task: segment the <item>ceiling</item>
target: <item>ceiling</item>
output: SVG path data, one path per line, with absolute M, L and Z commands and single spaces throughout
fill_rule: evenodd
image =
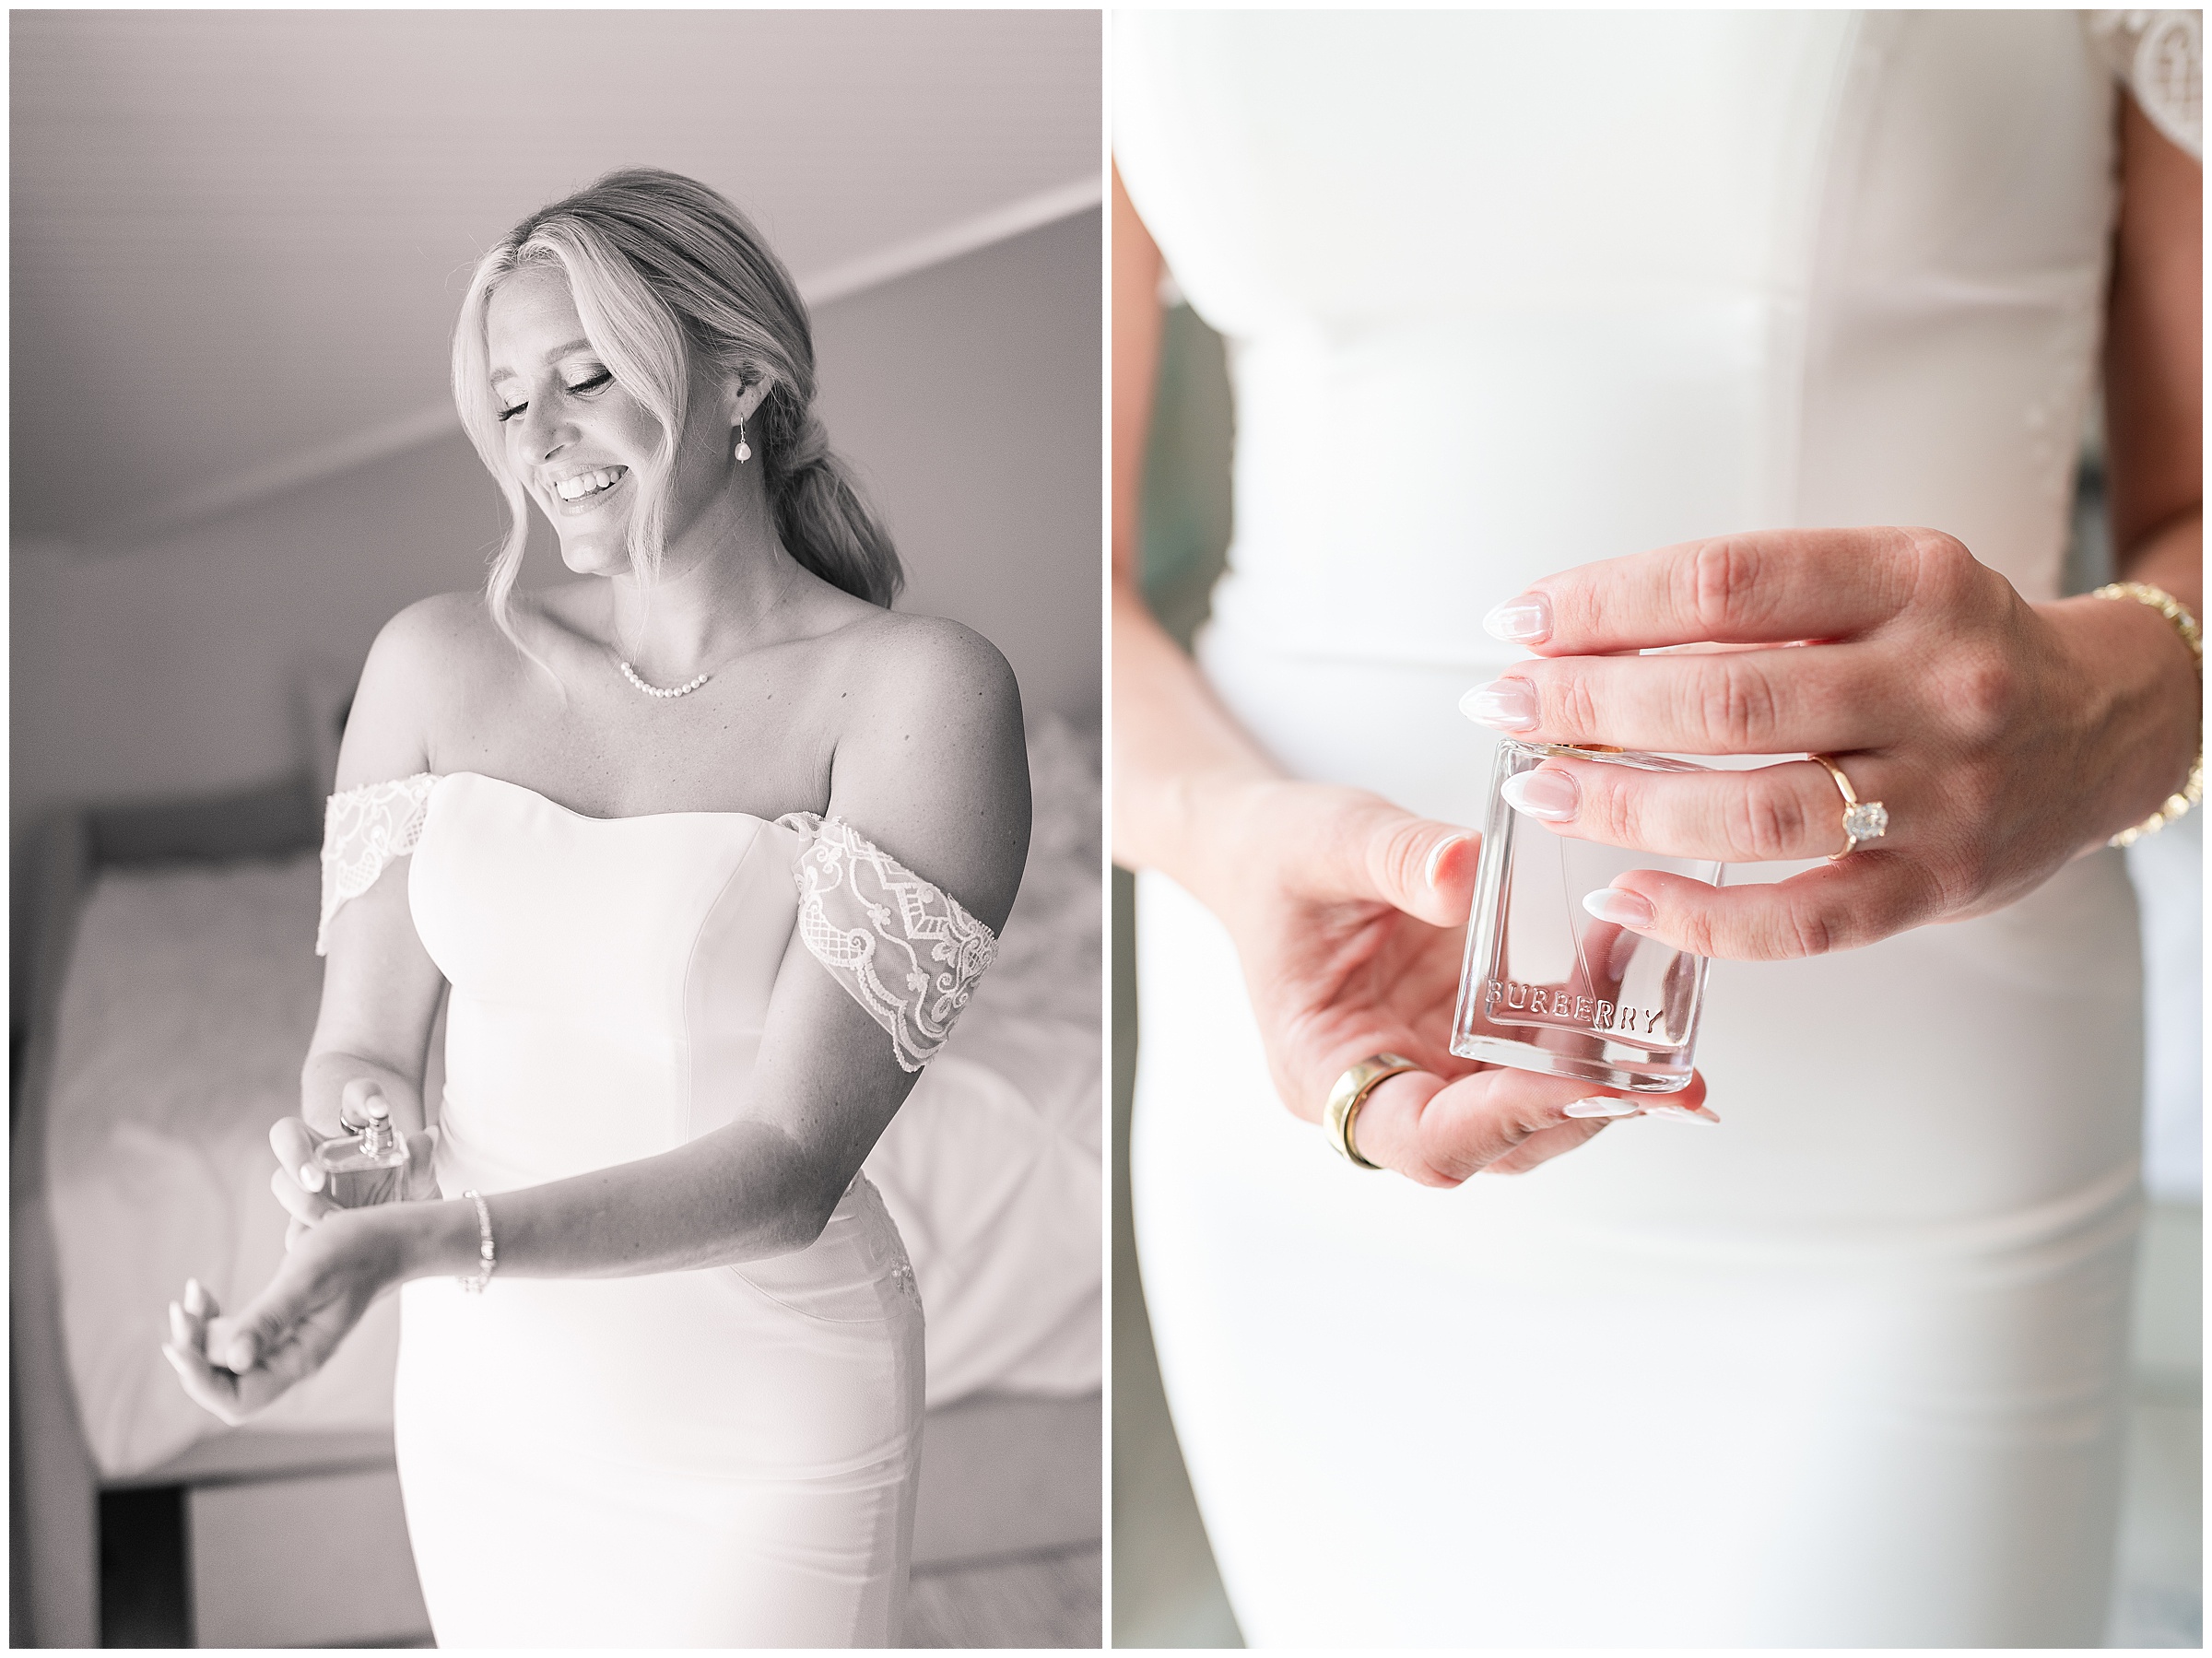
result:
M 746 208 L 817 303 L 1097 201 L 1100 154 L 1100 18 L 1096 12 L 219 12 L 17 11 L 11 15 L 11 513 L 13 532 L 88 545 L 136 539 L 451 429 L 445 364 L 453 316 L 475 256 L 531 209 L 618 165 L 653 164 L 700 177 Z

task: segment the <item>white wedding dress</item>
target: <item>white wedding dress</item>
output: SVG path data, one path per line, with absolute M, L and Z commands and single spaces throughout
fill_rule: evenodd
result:
M 731 1267 L 591 1280 L 495 1276 L 480 1295 L 441 1277 L 405 1285 L 394 1418 L 399 1470 L 418 1573 L 438 1642 L 447 1646 L 879 1646 L 898 1643 L 906 1583 L 924 1397 L 923 1313 L 903 1245 L 873 1185 L 857 1176 L 818 1241 L 801 1252 Z M 417 932 L 451 986 L 437 1175 L 443 1195 L 511 1191 L 668 1151 L 742 1115 L 769 1002 L 795 925 L 812 953 L 878 1020 L 907 1070 L 931 1056 L 994 951 L 990 930 L 836 820 L 694 812 L 595 820 L 516 784 L 465 771 L 353 790 L 335 799 L 325 857 L 325 917 L 403 853 Z
M 1139 879 L 1140 1063 L 1132 1164 L 1144 1284 L 1177 1432 L 1235 1615 L 1253 1645 L 2044 1645 L 2099 1641 L 2112 1567 L 2137 1170 L 2141 1025 L 2135 905 L 2118 853 L 2099 852 L 2002 912 L 1820 960 L 1712 968 L 1699 1059 L 1723 1126 L 1631 1120 L 1524 1179 L 1480 1178 L 1448 1193 L 1352 1171 L 1275 1099 L 1230 939 L 1194 900 L 1156 874 Z M 1117 14 L 1114 147 L 1126 187 L 1191 304 L 1229 340 L 1236 398 L 1235 539 L 1197 654 L 1228 707 L 1296 774 L 1369 786 L 1418 813 L 1478 825 L 1491 742 L 1454 704 L 1518 657 L 1480 630 L 1484 610 L 1544 573 L 1711 533 L 1783 525 L 1928 524 L 1950 531 L 2033 601 L 2058 595 L 2077 437 L 2091 389 L 2114 207 L 2115 84 L 2075 13 Z

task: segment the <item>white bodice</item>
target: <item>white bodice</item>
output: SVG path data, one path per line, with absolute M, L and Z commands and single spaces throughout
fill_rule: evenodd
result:
M 741 1115 L 768 1005 L 797 911 L 791 867 L 804 843 L 796 832 L 744 814 L 667 814 L 607 821 L 579 816 L 516 785 L 464 772 L 441 779 L 431 795 L 407 880 L 410 907 L 423 945 L 451 983 L 439 1170 L 444 1189 L 501 1191 L 666 1152 Z M 549 1111 L 556 1099 L 586 1109 Z
M 736 812 L 677 812 L 602 820 L 572 812 L 525 786 L 464 771 L 365 785 L 332 798 L 324 851 L 324 939 L 333 916 L 396 858 L 407 855 L 410 913 L 424 947 L 451 985 L 440 1176 L 445 1189 L 508 1189 L 658 1154 L 742 1116 L 748 1081 L 779 971 L 793 935 L 886 1031 L 901 1068 L 917 1071 L 938 1052 L 995 951 L 995 936 L 945 891 L 907 870 L 841 820 L 794 813 L 772 821 Z M 554 1099 L 577 1102 L 575 1111 L 548 1111 Z
M 1230 340 L 1237 398 L 1236 536 L 1215 626 L 1303 655 L 1459 663 L 1487 650 L 1476 622 L 1488 605 L 1543 573 L 1708 533 L 1792 524 L 1925 523 L 1951 531 L 2034 600 L 2056 593 L 2075 447 L 2091 382 L 2113 202 L 2113 79 L 2076 13 L 1709 13 L 1127 14 L 1117 19 L 1115 152 L 1128 189 L 1187 298 Z

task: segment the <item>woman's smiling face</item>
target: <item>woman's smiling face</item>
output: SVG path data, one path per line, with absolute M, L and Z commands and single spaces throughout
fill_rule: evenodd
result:
M 508 467 L 559 531 L 564 564 L 580 574 L 617 575 L 629 570 L 627 532 L 639 507 L 641 477 L 663 441 L 662 422 L 615 377 L 586 337 L 564 273 L 558 266 L 534 264 L 515 271 L 500 283 L 488 300 L 486 321 L 491 397 L 501 426 Z M 712 412 L 712 390 L 695 382 L 689 390 L 690 429 L 674 461 L 666 534 L 671 544 L 725 480 L 728 464 Z

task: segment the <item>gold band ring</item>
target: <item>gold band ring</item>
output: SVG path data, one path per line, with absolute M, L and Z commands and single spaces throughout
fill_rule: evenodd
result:
M 1324 1126 L 1331 1146 L 1355 1167 L 1366 1170 L 1379 1171 L 1382 1167 L 1365 1158 L 1357 1149 L 1355 1135 L 1357 1112 L 1373 1088 L 1390 1076 L 1421 1069 L 1414 1061 L 1385 1052 L 1362 1060 L 1347 1069 L 1333 1085 L 1324 1109 Z
M 1860 802 L 1844 772 L 1832 758 L 1822 754 L 1813 754 L 1809 758 L 1828 770 L 1841 793 L 1844 805 L 1841 825 L 1847 838 L 1847 845 L 1842 851 L 1830 856 L 1829 862 L 1839 861 L 1854 852 L 1862 841 L 1879 839 L 1886 835 L 1888 820 L 1887 809 L 1880 801 Z

